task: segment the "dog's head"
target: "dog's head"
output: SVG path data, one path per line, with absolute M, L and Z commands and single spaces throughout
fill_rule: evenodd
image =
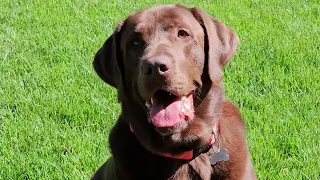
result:
M 97 53 L 93 62 L 94 68 L 101 79 L 118 90 L 118 99 L 122 106 L 122 116 L 133 129 L 140 143 L 152 152 L 164 152 L 177 153 L 194 148 L 208 141 L 213 126 L 219 114 L 219 104 L 223 98 L 222 69 L 234 55 L 239 40 L 235 32 L 218 20 L 213 18 L 199 8 L 189 8 L 179 5 L 163 5 L 133 13 L 126 19 L 118 25 L 114 32 L 107 40 L 103 46 Z

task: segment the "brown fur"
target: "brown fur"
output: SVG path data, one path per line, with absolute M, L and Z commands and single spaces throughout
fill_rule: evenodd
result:
M 231 29 L 218 20 L 213 18 L 200 9 L 196 8 L 189 8 L 179 5 L 166 5 L 151 8 L 133 13 L 121 23 L 119 23 L 113 35 L 109 37 L 101 49 L 97 52 L 94 62 L 94 68 L 101 79 L 118 90 L 118 99 L 122 107 L 122 112 L 109 137 L 109 142 L 113 156 L 93 175 L 92 179 L 139 179 L 143 177 L 151 179 L 201 179 L 205 180 L 214 179 L 256 179 L 251 162 L 245 136 L 245 125 L 237 108 L 224 97 L 223 78 L 222 69 L 234 55 L 239 40 L 237 34 Z M 195 116 L 185 128 L 179 126 L 170 128 L 173 133 L 169 138 L 165 138 L 158 133 L 153 126 L 148 123 L 148 110 L 144 104 L 161 88 L 179 97 L 187 94 L 195 88 L 194 97 Z M 227 149 L 230 159 L 229 161 L 220 161 L 213 167 L 210 163 L 210 156 L 213 152 L 212 147 L 208 152 L 200 148 L 207 143 L 212 131 L 212 127 L 218 124 L 218 134 L 220 142 L 220 146 Z M 156 155 L 158 153 L 180 153 L 192 149 L 196 156 L 191 161 L 179 160 Z M 153 72 L 158 63 L 163 64 L 169 69 L 164 76 Z M 185 39 L 177 36 L 181 29 L 190 34 Z M 129 124 L 133 127 L 135 134 L 129 130 Z

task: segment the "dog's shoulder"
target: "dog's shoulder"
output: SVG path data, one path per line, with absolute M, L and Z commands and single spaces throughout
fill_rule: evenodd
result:
M 96 172 L 92 175 L 91 180 L 118 180 L 118 179 L 115 172 L 115 166 L 113 157 L 111 156 Z
M 250 155 L 248 147 L 246 140 L 246 128 L 245 121 L 242 117 L 241 113 L 238 107 L 232 102 L 228 100 L 224 100 L 222 103 L 222 115 L 220 121 L 220 135 L 219 139 L 221 148 L 227 149 L 229 157 L 230 157 L 229 161 L 221 163 L 221 166 L 217 166 L 217 168 L 225 168 L 225 172 L 230 175 L 230 179 L 243 179 L 243 177 L 252 177 L 248 179 L 255 179 L 255 174 L 254 176 L 253 170 L 252 163 L 250 159 Z M 218 170 L 222 173 L 224 171 Z

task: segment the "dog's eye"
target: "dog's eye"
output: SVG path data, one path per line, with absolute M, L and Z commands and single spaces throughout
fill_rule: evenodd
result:
M 139 46 L 140 44 L 141 43 L 137 40 L 133 40 L 135 41 L 132 41 L 132 45 L 135 46 Z
M 140 38 L 135 38 L 130 41 L 130 45 L 134 47 L 142 47 L 144 45 L 144 41 Z
M 139 39 L 135 39 L 131 41 L 131 45 L 135 47 L 138 47 L 142 45 L 144 43 Z
M 182 38 L 186 38 L 190 35 L 184 30 L 179 30 L 178 33 L 178 37 L 184 39 Z

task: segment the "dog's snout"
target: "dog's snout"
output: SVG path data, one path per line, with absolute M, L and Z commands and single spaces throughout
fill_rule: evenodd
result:
M 143 74 L 150 77 L 155 76 L 164 76 L 168 73 L 170 69 L 171 63 L 170 59 L 166 56 L 156 56 L 158 57 L 149 58 L 143 61 L 142 68 Z

